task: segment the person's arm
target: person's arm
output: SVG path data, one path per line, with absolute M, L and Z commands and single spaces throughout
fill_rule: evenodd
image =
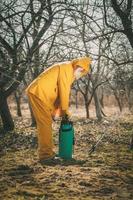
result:
M 69 100 L 70 95 L 71 83 L 71 76 L 72 76 L 67 68 L 68 67 L 60 66 L 58 81 L 59 95 L 60 100 L 60 104 L 62 112 L 62 116 L 65 116 L 67 114 L 68 116 Z

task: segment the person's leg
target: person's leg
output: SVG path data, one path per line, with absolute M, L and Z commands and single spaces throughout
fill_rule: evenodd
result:
M 53 151 L 53 147 L 52 130 L 52 118 L 50 110 L 46 107 L 46 106 L 40 99 L 35 96 L 31 94 L 28 94 L 30 101 L 32 107 L 33 113 L 35 117 L 37 125 L 38 137 L 38 151 L 39 159 L 42 160 L 50 158 L 51 158 L 56 154 Z

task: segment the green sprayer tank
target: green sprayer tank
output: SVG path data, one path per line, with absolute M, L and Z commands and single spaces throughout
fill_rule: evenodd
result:
M 71 159 L 73 154 L 74 148 L 74 132 L 73 123 L 71 121 L 65 120 L 66 121 L 62 121 L 60 126 L 59 135 L 59 157 L 63 158 L 64 159 Z

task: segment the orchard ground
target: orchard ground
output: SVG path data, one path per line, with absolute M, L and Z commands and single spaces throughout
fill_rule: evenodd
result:
M 108 116 L 101 121 L 103 122 L 98 122 L 95 118 L 93 106 L 91 108 L 90 113 L 91 119 L 85 119 L 85 110 L 81 107 L 78 109 L 71 107 L 72 118 L 74 123 L 75 134 L 74 161 L 66 161 L 62 160 L 53 165 L 43 165 L 38 162 L 37 151 L 37 144 L 36 129 L 29 126 L 31 125 L 30 116 L 27 104 L 21 105 L 23 117 L 17 117 L 16 114 L 15 105 L 11 105 L 12 114 L 16 125 L 16 129 L 9 134 L 0 134 L 0 199 L 5 200 L 75 200 L 107 200 L 111 199 L 118 200 L 133 200 L 133 151 L 129 149 L 130 139 L 133 132 L 133 115 L 129 113 L 126 108 L 121 115 L 117 107 L 105 107 L 104 112 Z M 55 146 L 55 151 L 58 152 L 58 134 L 60 123 L 59 119 L 58 121 L 53 123 L 53 135 Z M 107 133 L 106 134 L 102 141 L 97 147 L 95 152 L 89 155 L 89 151 L 92 146 L 103 133 Z

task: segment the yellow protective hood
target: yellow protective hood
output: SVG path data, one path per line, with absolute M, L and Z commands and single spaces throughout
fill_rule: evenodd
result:
M 75 67 L 78 65 L 79 66 L 83 68 L 86 72 L 86 73 L 90 72 L 90 70 L 91 58 L 89 57 L 83 57 L 76 59 L 72 60 L 72 66 Z

